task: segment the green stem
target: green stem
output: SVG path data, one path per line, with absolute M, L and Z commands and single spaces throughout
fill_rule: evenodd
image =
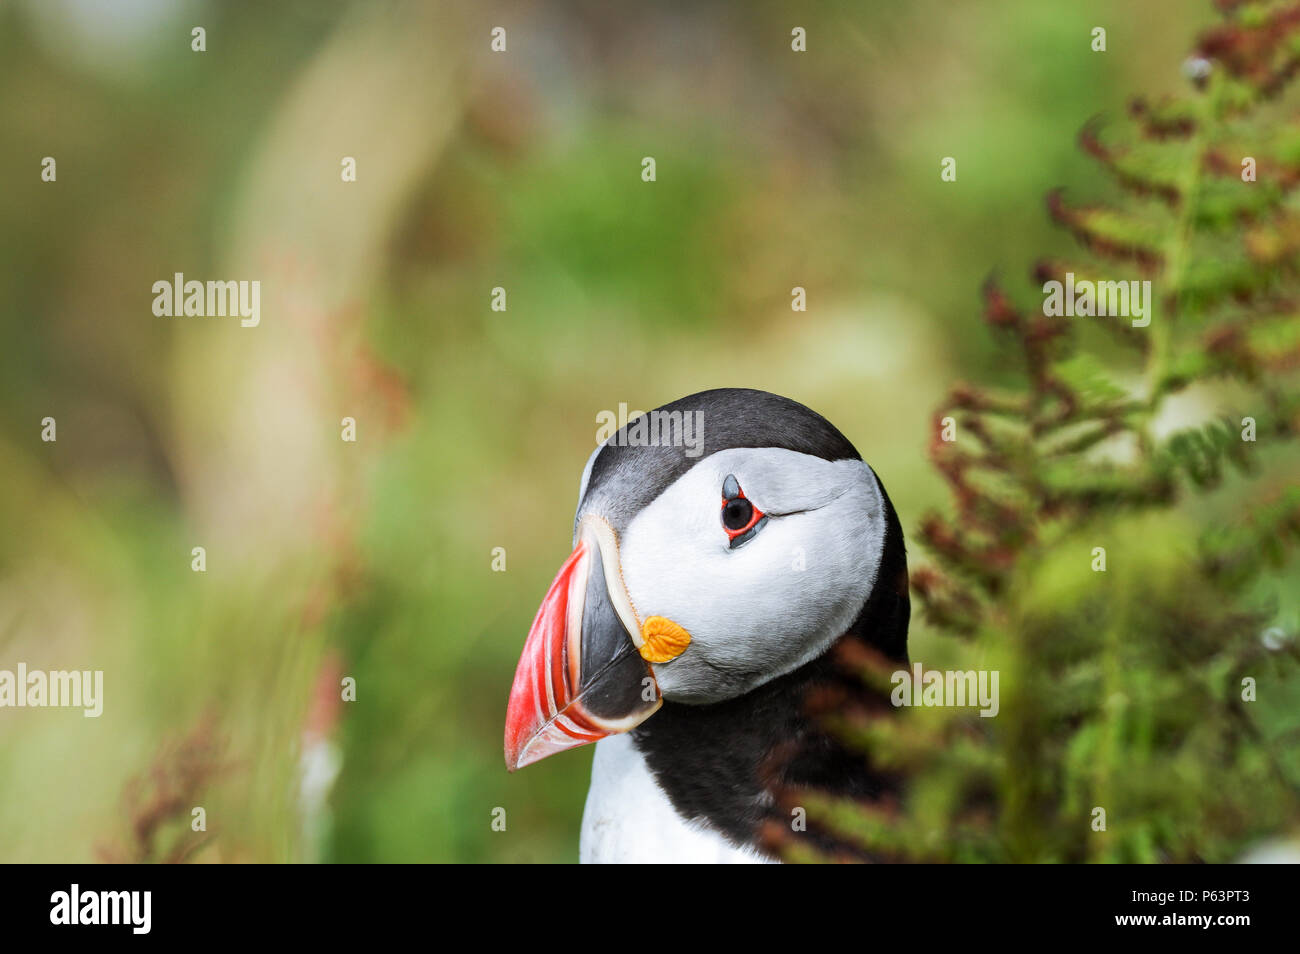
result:
M 1174 226 L 1162 251 L 1164 260 L 1163 279 L 1170 292 L 1164 299 L 1168 305 L 1166 314 L 1152 317 L 1151 330 L 1152 346 L 1148 362 L 1147 382 L 1151 414 L 1157 410 L 1166 390 L 1166 381 L 1172 357 L 1174 324 L 1186 318 L 1181 292 L 1188 270 L 1207 144 L 1213 140 L 1209 128 L 1218 118 L 1218 91 L 1221 85 L 1213 74 L 1209 79 L 1206 92 L 1195 98 L 1195 126 L 1190 142 L 1192 159 L 1179 184 L 1180 199 Z M 1142 434 L 1143 450 L 1149 454 L 1152 449 L 1147 433 Z

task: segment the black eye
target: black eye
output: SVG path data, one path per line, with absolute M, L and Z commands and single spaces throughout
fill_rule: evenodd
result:
M 753 517 L 753 506 L 748 500 L 742 497 L 737 498 L 727 501 L 722 510 L 722 521 L 725 528 L 731 531 L 741 531 L 747 528 Z
M 742 545 L 754 536 L 758 529 L 768 518 L 746 498 L 735 476 L 728 474 L 724 481 L 722 491 L 721 522 L 730 544 L 730 548 L 734 549 Z

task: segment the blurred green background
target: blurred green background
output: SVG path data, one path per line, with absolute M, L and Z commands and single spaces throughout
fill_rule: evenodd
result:
M 979 318 L 978 286 L 992 269 L 1019 281 L 1033 259 L 1070 246 L 1043 215 L 1043 192 L 1059 184 L 1084 197 L 1103 183 L 1074 140 L 1090 116 L 1120 112 L 1130 96 L 1181 90 L 1179 64 L 1211 9 L 1188 0 L 857 3 L 397 3 L 12 0 L 0 6 L 0 667 L 104 669 L 105 713 L 97 721 L 72 710 L 0 710 L 0 861 L 157 857 L 189 839 L 190 805 L 206 808 L 209 835 L 190 856 L 205 861 L 574 861 L 592 749 L 577 750 L 509 776 L 502 765 L 502 721 L 514 665 L 538 601 L 568 550 L 577 485 L 602 409 L 649 408 L 705 387 L 752 386 L 794 397 L 834 421 L 883 477 L 906 527 L 946 498 L 925 457 L 930 413 L 957 379 L 996 380 L 1005 370 Z M 190 278 L 262 281 L 262 322 L 154 316 L 151 285 L 178 272 Z M 958 181 L 940 182 L 943 156 L 958 158 Z M 793 286 L 807 288 L 808 312 L 790 311 Z M 1092 27 L 1108 29 L 1108 52 L 1090 50 Z M 808 53 L 790 51 L 792 27 L 806 28 Z M 357 443 L 339 440 L 342 417 L 357 419 Z M 356 679 L 356 702 L 337 701 L 342 677 Z M 914 655 L 938 638 L 915 622 Z M 358 181 L 340 181 L 342 157 L 356 157 Z M 506 27 L 507 52 L 490 51 L 492 27 Z M 641 181 L 641 157 L 656 157 L 657 182 Z M 57 419 L 57 443 L 40 441 L 43 417 Z M 192 547 L 206 547 L 207 572 L 191 572 Z M 44 156 L 57 159 L 57 182 L 40 180 Z M 507 311 L 489 308 L 495 286 L 507 289 Z M 492 548 L 505 547 L 507 571 L 492 572 Z M 206 52 L 191 50 L 193 27 L 206 29 Z

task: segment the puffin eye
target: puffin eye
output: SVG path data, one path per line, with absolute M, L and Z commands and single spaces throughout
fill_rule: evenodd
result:
M 734 475 L 727 475 L 723 485 L 722 496 L 721 523 L 730 541 L 730 548 L 734 549 L 749 540 L 768 518 L 746 498 Z
M 722 521 L 725 528 L 730 531 L 741 532 L 750 524 L 753 514 L 753 505 L 744 497 L 724 502 L 722 516 Z

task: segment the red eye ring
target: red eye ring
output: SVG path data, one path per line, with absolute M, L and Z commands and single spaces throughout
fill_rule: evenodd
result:
M 766 517 L 764 513 L 747 499 L 732 475 L 728 475 L 723 491 L 721 513 L 722 526 L 729 539 L 732 548 L 743 543 Z

